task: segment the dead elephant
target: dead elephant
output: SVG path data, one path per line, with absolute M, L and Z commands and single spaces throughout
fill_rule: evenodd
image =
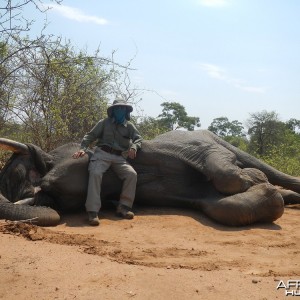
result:
M 202 212 L 214 220 L 225 225 L 240 226 L 251 224 L 257 222 L 272 222 L 279 218 L 284 212 L 284 204 L 295 204 L 300 203 L 300 180 L 278 171 L 257 159 L 231 145 L 207 130 L 199 130 L 190 132 L 174 131 L 159 136 L 152 140 L 143 142 L 142 150 L 138 152 L 137 158 L 131 162 L 138 174 L 136 197 L 135 203 L 156 206 L 186 207 Z M 20 220 L 36 218 L 38 225 L 49 226 L 58 224 L 60 220 L 59 213 L 84 209 L 88 178 L 88 156 L 78 160 L 72 159 L 72 155 L 80 146 L 74 143 L 64 145 L 48 153 L 33 145 L 27 145 L 3 138 L 0 141 L 0 148 L 15 152 L 0 172 L 0 219 Z M 121 183 L 112 171 L 108 171 L 103 178 L 102 198 L 103 202 L 118 199 L 121 187 Z M 18 205 L 14 203 L 29 203 L 32 205 Z M 281 185 L 284 189 L 276 187 Z

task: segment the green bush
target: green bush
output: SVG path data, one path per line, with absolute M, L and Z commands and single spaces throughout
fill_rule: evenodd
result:
M 265 155 L 261 156 L 260 158 L 270 165 L 279 170 L 285 173 L 295 176 L 300 176 L 300 135 L 290 131 L 286 131 L 284 136 L 282 136 L 281 143 L 268 148 L 268 150 Z

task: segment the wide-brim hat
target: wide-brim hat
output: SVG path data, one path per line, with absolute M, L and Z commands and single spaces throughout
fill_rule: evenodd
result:
M 114 100 L 112 105 L 108 107 L 107 111 L 107 115 L 110 117 L 112 117 L 112 112 L 114 107 L 121 106 L 126 107 L 127 113 L 131 113 L 133 111 L 133 107 L 125 102 L 125 100 L 121 99 L 117 99 L 115 100 Z

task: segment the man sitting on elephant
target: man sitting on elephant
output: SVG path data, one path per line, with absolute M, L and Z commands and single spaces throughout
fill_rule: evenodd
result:
M 128 104 L 122 99 L 116 99 L 113 103 L 107 110 L 108 117 L 99 121 L 91 131 L 85 135 L 81 143 L 80 150 L 74 153 L 72 157 L 76 159 L 85 155 L 90 144 L 96 141 L 96 149 L 90 160 L 89 167 L 89 179 L 87 196 L 85 205 L 89 220 L 89 224 L 93 226 L 99 225 L 98 213 L 101 207 L 101 198 L 100 198 L 102 178 L 104 173 L 111 167 L 113 170 L 123 182 L 119 203 L 116 211 L 118 216 L 128 219 L 132 219 L 135 215 L 131 210 L 135 196 L 137 177 L 137 173 L 126 160 L 127 156 L 131 159 L 135 159 L 137 150 L 141 148 L 142 139 L 137 129 L 130 121 L 130 114 L 133 110 L 132 106 Z

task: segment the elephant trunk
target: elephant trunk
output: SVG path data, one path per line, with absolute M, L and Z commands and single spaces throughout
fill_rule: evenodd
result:
M 58 225 L 60 221 L 60 217 L 58 213 L 54 210 L 50 208 L 46 207 L 33 206 L 23 205 L 16 205 L 10 202 L 0 201 L 0 219 L 6 219 L 14 221 L 17 220 L 32 220 L 33 224 L 41 226 L 53 226 Z

